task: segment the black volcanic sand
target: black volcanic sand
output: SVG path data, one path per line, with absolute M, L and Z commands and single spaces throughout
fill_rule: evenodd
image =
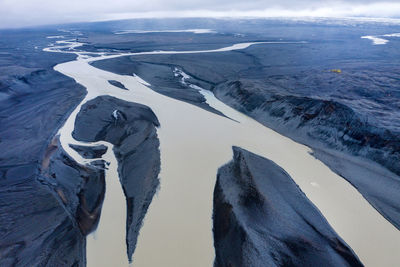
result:
M 111 97 L 106 96 L 102 96 L 88 102 L 83 106 L 77 117 L 73 135 L 76 140 L 92 142 L 97 141 L 106 141 L 114 144 L 114 152 L 118 161 L 118 172 L 126 199 L 127 207 L 127 225 L 126 223 L 127 234 L 126 238 L 127 244 L 127 253 L 130 260 L 135 249 L 138 235 L 144 217 L 159 184 L 158 176 L 160 169 L 160 162 L 159 141 L 157 137 L 156 129 L 159 125 L 158 120 L 150 108 L 139 104 L 128 102 Z M 116 119 L 113 114 L 117 114 Z
M 95 67 L 123 75 L 137 75 L 150 84 L 152 89 L 161 94 L 192 104 L 219 115 L 223 115 L 222 113 L 209 106 L 206 102 L 206 100 L 202 94 L 197 90 L 184 85 L 180 81 L 181 78 L 174 75 L 175 66 L 168 64 L 153 64 L 144 62 L 136 61 L 134 57 L 123 57 L 114 59 L 95 61 L 90 64 Z M 197 85 L 205 85 L 202 83 L 192 79 L 190 82 Z M 121 88 L 121 86 L 114 84 L 112 84 L 117 86 Z M 124 88 L 126 87 L 121 84 Z
M 0 216 L 2 241 L 1 252 L 1 266 L 84 266 L 86 259 L 86 241 L 85 236 L 96 228 L 100 215 L 105 190 L 104 171 L 104 164 L 101 160 L 94 166 L 80 166 L 67 156 L 55 138 L 46 149 L 44 158 L 40 163 L 40 172 L 35 176 L 23 179 L 16 179 L 0 189 L 1 197 L 1 207 L 2 211 Z M 19 173 L 11 169 L 7 174 L 11 177 Z
M 127 89 L 121 82 L 114 80 L 109 80 L 108 82 L 112 85 L 124 90 L 128 90 Z
M 109 66 L 100 60 L 98 67 L 130 75 L 134 72 L 151 82 L 154 88 L 164 93 L 202 106 L 205 99 L 196 92 L 184 93 L 168 83 L 179 81 L 170 73 L 176 65 L 197 80 L 190 81 L 212 91 L 223 101 L 249 115 L 268 126 L 312 147 L 315 155 L 348 180 L 387 218 L 399 228 L 399 177 L 368 161 L 365 157 L 384 165 L 399 175 L 398 146 L 400 120 L 398 102 L 399 86 L 400 41 L 393 38 L 385 46 L 373 46 L 370 40 L 360 39 L 360 36 L 400 32 L 399 26 L 368 23 L 362 23 L 349 27 L 335 23 L 283 22 L 272 20 L 152 19 L 67 25 L 29 29 L 0 31 L 0 265 L 75 266 L 85 265 L 85 233 L 90 232 L 97 223 L 84 217 L 99 207 L 102 197 L 102 174 L 103 162 L 97 162 L 91 168 L 83 170 L 64 154 L 53 137 L 73 109 L 84 98 L 85 90 L 71 79 L 52 70 L 54 65 L 75 59 L 75 55 L 43 52 L 42 49 L 56 40 L 45 38 L 51 35 L 63 35 L 86 42 L 84 49 L 96 51 L 149 51 L 161 49 L 178 50 L 191 50 L 215 48 L 246 41 L 284 40 L 310 41 L 308 44 L 253 47 L 240 51 L 213 54 L 146 56 L 116 59 Z M 140 221 L 156 183 L 154 178 L 149 178 L 147 200 L 139 191 L 138 205 L 128 198 L 128 232 L 133 233 L 128 241 L 131 253 L 138 225 L 129 227 Z M 215 35 L 175 34 L 134 34 L 117 36 L 111 31 L 128 29 L 168 29 L 209 28 L 232 33 Z M 148 144 L 153 163 L 157 159 L 153 141 L 144 141 L 137 145 L 141 148 Z M 84 37 L 57 31 L 60 28 L 84 30 Z M 133 166 L 129 159 L 138 155 L 137 151 L 130 154 L 117 145 L 115 151 L 121 150 L 119 161 L 124 155 Z M 342 74 L 330 73 L 331 68 L 342 68 Z M 127 178 L 129 170 L 120 165 L 120 170 Z M 323 121 L 333 113 L 337 113 L 329 123 Z M 144 158 L 139 157 L 136 163 L 147 162 Z M 108 112 L 104 117 L 109 121 L 113 119 Z M 73 176 L 69 185 L 66 174 Z M 95 180 L 94 190 L 87 190 Z M 253 95 L 262 96 L 262 101 L 258 100 Z M 142 173 L 141 164 L 136 173 Z M 313 109 L 322 108 L 321 114 Z M 115 67 L 121 62 L 122 69 Z M 355 127 L 347 122 L 356 123 Z
M 75 163 L 60 147 L 57 139 L 53 137 L 75 107 L 84 98 L 85 90 L 71 79 L 53 70 L 54 66 L 59 63 L 74 60 L 75 56 L 70 54 L 50 53 L 41 51 L 54 39 L 46 39 L 46 36 L 61 34 L 57 30 L 47 29 L 0 31 L 0 109 L 0 266 L 84 266 L 86 259 L 86 241 L 85 236 L 96 228 L 99 218 L 104 195 L 104 161 L 96 161 L 90 166 L 83 167 Z M 125 157 L 127 162 L 120 170 L 124 175 L 130 215 L 128 225 L 131 233 L 139 229 L 142 214 L 131 210 L 145 209 L 152 197 L 141 197 L 145 190 L 134 197 L 135 190 L 141 191 L 140 183 L 133 180 L 147 178 L 151 188 L 145 192 L 153 191 L 159 182 L 155 178 L 138 177 L 145 172 L 147 161 L 155 162 L 148 174 L 158 173 L 159 166 L 158 141 L 154 141 L 154 126 L 141 120 L 134 122 L 135 128 L 128 129 L 130 139 L 124 148 L 118 148 L 120 160 Z M 81 155 L 89 158 L 98 157 L 105 152 L 103 147 L 88 148 L 73 146 Z M 138 154 L 147 149 L 152 150 L 142 159 Z M 135 152 L 129 153 L 131 148 L 135 148 Z M 142 206 L 135 205 L 141 201 Z M 140 187 L 134 187 L 135 182 Z M 134 204 L 134 199 L 139 201 Z
M 48 152 L 42 164 L 40 181 L 49 184 L 53 189 L 64 206 L 66 211 L 79 228 L 82 234 L 85 236 L 94 230 L 97 226 L 100 216 L 102 204 L 104 199 L 105 189 L 105 175 L 104 170 L 105 166 L 105 162 L 101 160 L 92 163 L 92 166 L 82 166 L 78 164 L 71 158 L 60 148 L 54 149 L 54 143 L 48 148 Z M 49 164 L 47 167 L 47 157 L 50 153 Z
M 174 96 L 172 87 L 180 88 L 179 77 L 173 77 L 173 70 L 176 66 L 194 78 L 190 82 L 206 89 L 212 90 L 216 97 L 225 103 L 251 117 L 268 127 L 296 141 L 312 148 L 316 157 L 355 186 L 366 199 L 387 219 L 400 230 L 400 223 L 400 178 L 400 108 L 395 100 L 400 98 L 399 73 L 400 55 L 396 45 L 389 45 L 379 48 L 360 38 L 364 30 L 359 28 L 329 26 L 331 32 L 321 40 L 314 40 L 306 44 L 273 44 L 253 46 L 247 49 L 220 53 L 133 56 L 95 62 L 94 66 L 120 74 L 136 72 L 152 82 L 152 88 L 157 91 L 163 88 L 171 91 L 164 94 L 186 101 L 180 95 Z M 319 32 L 320 28 L 308 27 L 310 33 L 304 34 L 311 39 L 310 34 Z M 329 70 L 341 67 L 342 74 L 334 73 Z
M 272 161 L 251 153 L 235 146 L 233 160 L 219 169 L 214 194 L 213 227 L 216 256 L 214 266 L 357 266 L 363 266 L 349 246 L 338 236 L 315 206 L 311 203 L 287 173 Z
M 2 266 L 83 266 L 85 257 L 85 239 L 78 228 L 68 215 L 63 207 L 48 187 L 38 183 L 33 178 L 19 180 L 9 181 L 6 188 L 3 184 L 0 189 L 1 199 L 1 210 L 0 214 L 1 228 L 0 232 L 1 238 L 1 244 L 0 249 L 1 257 L 0 262 Z
M 50 165 L 50 156 L 63 153 L 57 147 L 57 141 L 52 142 L 53 137 L 75 106 L 83 99 L 85 93 L 84 88 L 77 84 L 71 79 L 56 72 L 52 69 L 54 65 L 63 62 L 73 60 L 76 56 L 43 52 L 42 48 L 47 46 L 49 41 L 45 36 L 57 34 L 57 31 L 31 30 L 1 31 L 0 46 L 0 256 L 0 266 L 83 266 L 85 261 L 85 239 L 75 219 L 76 208 L 71 214 L 72 208 L 67 212 L 66 207 L 72 203 L 64 204 L 57 190 L 62 186 L 58 181 L 74 179 L 60 170 L 64 163 L 60 161 L 56 168 L 53 161 Z M 68 174 L 79 180 L 84 172 L 77 166 L 64 167 L 70 170 Z M 56 177 L 44 175 L 41 171 L 44 166 L 51 166 Z
M 53 137 L 70 113 L 85 95 L 85 89 L 71 79 L 53 70 L 53 66 L 62 62 L 73 60 L 76 56 L 44 52 L 40 50 L 50 41 L 44 37 L 58 33 L 32 30 L 28 31 L 2 31 L 0 54 L 0 152 L 0 266 L 84 266 L 86 256 L 86 244 L 85 235 L 96 227 L 104 192 L 104 163 L 98 162 L 96 167 L 82 167 L 73 162 L 59 146 L 57 139 Z

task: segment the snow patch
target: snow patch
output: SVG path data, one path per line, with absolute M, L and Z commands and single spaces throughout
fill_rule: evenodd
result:
M 115 32 L 115 34 L 132 34 L 130 33 L 137 34 L 156 33 L 178 33 L 182 32 L 198 34 L 217 33 L 216 31 L 209 29 L 189 29 L 185 30 L 124 30 Z
M 368 39 L 372 41 L 373 43 L 373 45 L 383 45 L 389 42 L 388 40 L 374 36 L 363 36 L 360 38 L 364 39 Z
M 118 110 L 114 110 L 112 114 L 115 120 L 118 120 Z
M 363 36 L 360 38 L 364 39 L 368 39 L 372 41 L 373 43 L 373 45 L 384 45 L 388 43 L 390 41 L 388 40 L 380 37 L 400 37 L 400 33 L 394 33 L 392 34 L 388 34 L 373 36 Z

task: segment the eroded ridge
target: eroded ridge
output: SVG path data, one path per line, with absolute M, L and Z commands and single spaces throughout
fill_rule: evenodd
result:
M 273 162 L 238 147 L 233 147 L 233 160 L 219 169 L 214 194 L 213 229 L 216 252 L 215 266 L 265 266 L 266 262 L 270 266 L 363 266 L 349 246 L 339 237 L 321 214 L 286 172 Z

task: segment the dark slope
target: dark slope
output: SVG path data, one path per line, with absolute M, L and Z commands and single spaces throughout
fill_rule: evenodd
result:
M 71 158 L 67 155 L 61 147 L 54 147 L 53 144 L 49 148 L 47 153 L 50 154 L 49 161 L 47 161 L 47 155 L 42 164 L 41 176 L 40 178 L 42 182 L 48 184 L 56 194 L 76 226 L 80 229 L 81 233 L 85 236 L 94 230 L 97 226 L 100 217 L 102 204 L 104 199 L 105 189 L 105 172 L 104 174 L 105 163 L 101 160 L 94 162 L 89 166 L 83 166 L 78 164 Z
M 0 217 L 1 224 L 0 237 L 1 242 L 0 249 L 0 266 L 84 266 L 85 258 L 85 239 L 78 228 L 67 214 L 65 210 L 51 191 L 46 187 L 38 183 L 33 178 L 27 179 L 15 180 L 7 182 L 6 186 L 2 182 L 0 189 L 1 199 L 0 204 L 1 208 Z
M 160 161 L 159 142 L 157 137 L 156 128 L 160 124 L 152 111 L 148 107 L 138 104 L 128 102 L 111 97 L 103 96 L 90 101 L 83 106 L 77 117 L 75 128 L 73 135 L 77 140 L 86 141 L 106 141 L 114 144 L 114 152 L 118 161 L 118 171 L 122 187 L 125 194 L 127 205 L 127 235 L 126 237 L 129 260 L 130 260 L 135 249 L 138 234 L 145 214 L 159 184 L 158 175 L 160 168 Z
M 42 48 L 55 40 L 47 40 L 45 36 L 61 34 L 57 32 L 49 32 L 36 30 L 0 31 L 0 214 L 0 266 L 85 266 L 86 244 L 85 236 L 97 227 L 104 195 L 104 162 L 100 161 L 84 167 L 77 164 L 61 149 L 54 135 L 73 109 L 84 98 L 85 90 L 71 79 L 53 70 L 53 66 L 61 62 L 73 60 L 75 56 L 56 53 L 43 52 Z M 135 136 L 130 135 L 131 141 L 118 155 L 126 158 L 125 169 L 131 171 L 138 170 L 136 176 L 129 173 L 129 177 L 137 177 L 149 170 L 148 175 L 153 171 L 158 174 L 159 162 L 158 143 L 151 141 L 145 142 L 155 133 L 154 126 L 149 126 L 144 122 L 136 122 L 136 126 L 143 130 Z M 89 148 L 74 146 L 86 158 L 97 157 L 104 153 L 104 147 Z M 142 151 L 152 150 L 155 156 L 150 161 L 158 163 L 148 167 L 140 155 Z M 139 228 L 141 219 L 136 219 L 143 213 L 137 212 L 131 218 L 129 229 L 133 232 Z M 129 200 L 131 204 L 128 214 L 133 214 L 132 210 L 145 209 L 152 197 L 148 197 L 141 208 L 137 202 L 132 208 L 133 198 Z M 127 179 L 126 183 L 129 194 L 141 188 L 133 188 L 135 181 Z M 148 178 L 150 188 L 155 191 L 158 180 Z
M 50 160 L 51 155 L 61 155 L 62 151 L 58 149 L 56 140 L 52 142 L 53 137 L 68 115 L 84 96 L 85 90 L 71 79 L 56 72 L 52 69 L 55 64 L 75 59 L 73 55 L 52 54 L 40 50 L 48 44 L 46 36 L 54 33 L 34 30 L 0 31 L 0 48 L 0 266 L 83 266 L 85 262 L 85 239 L 75 219 L 77 204 L 67 212 L 61 196 L 57 193 L 61 185 L 59 181 L 66 181 L 71 178 L 61 171 L 64 162 L 60 161 L 57 168 Z M 83 173 L 78 166 L 68 167 L 78 180 Z M 52 172 L 57 178 L 42 174 L 44 161 L 47 168 L 54 168 Z M 96 171 L 91 169 L 92 175 L 101 175 Z
M 67 156 L 55 138 L 48 146 L 37 173 L 31 177 L 2 181 L 0 190 L 1 196 L 1 242 L 0 251 L 2 256 L 0 261 L 2 266 L 84 266 L 86 259 L 86 243 L 85 236 L 96 228 L 99 219 L 105 190 L 104 171 L 104 162 L 97 162 L 96 166 L 80 166 Z M 18 173 L 11 170 L 7 173 L 10 177 Z
M 261 123 L 289 137 L 298 142 L 305 144 L 314 150 L 313 155 L 356 187 L 365 198 L 386 218 L 400 230 L 400 200 L 398 196 L 400 188 L 400 139 L 396 133 L 384 128 L 374 126 L 364 119 L 350 108 L 336 101 L 272 93 L 241 82 L 231 82 L 217 86 L 214 90 L 215 95 L 229 105 L 252 117 Z
M 214 194 L 213 228 L 216 253 L 215 266 L 357 266 L 362 266 L 356 255 L 333 230 L 322 215 L 304 194 L 285 171 L 271 161 L 239 148 L 233 147 L 234 156 L 232 161 L 219 169 Z
M 127 90 L 127 88 L 121 83 L 117 81 L 113 80 L 109 80 L 108 82 L 112 85 L 124 90 Z

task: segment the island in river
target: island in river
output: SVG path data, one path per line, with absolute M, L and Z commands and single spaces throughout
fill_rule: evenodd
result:
M 347 26 L 346 21 L 298 22 L 279 20 L 254 20 L 172 19 L 168 20 L 137 20 L 2 31 L 0 93 L 1 108 L 0 141 L 1 153 L 0 208 L 1 220 L 0 263 L 5 266 L 43 265 L 71 266 L 123 264 L 178 266 L 230 266 L 267 266 L 298 265 L 325 262 L 332 266 L 367 265 L 393 266 L 398 260 L 400 215 L 398 194 L 400 190 L 399 174 L 400 132 L 398 37 L 389 35 L 385 44 L 377 45 L 362 36 L 378 36 L 400 31 L 400 25 L 357 21 Z M 277 224 L 291 212 L 299 216 L 291 225 Z M 355 234 L 353 221 L 362 225 Z

